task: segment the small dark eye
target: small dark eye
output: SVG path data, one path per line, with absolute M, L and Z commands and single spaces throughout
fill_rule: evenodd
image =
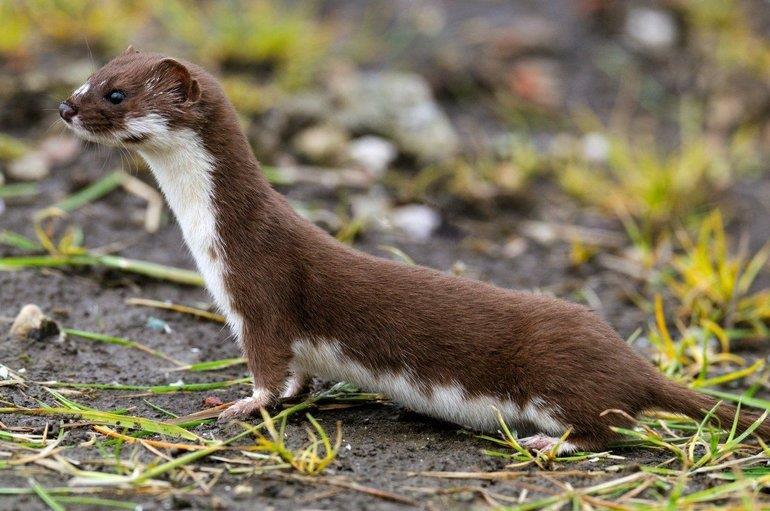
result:
M 124 92 L 117 90 L 113 90 L 108 93 L 105 97 L 107 100 L 114 104 L 119 104 L 124 100 L 126 96 Z

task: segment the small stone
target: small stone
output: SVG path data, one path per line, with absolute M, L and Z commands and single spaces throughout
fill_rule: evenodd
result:
M 585 135 L 582 140 L 583 154 L 588 161 L 598 163 L 603 163 L 607 161 L 610 150 L 610 142 L 602 133 L 592 132 Z
M 40 308 L 34 304 L 27 304 L 21 310 L 15 319 L 10 330 L 10 335 L 15 338 L 20 339 L 28 339 L 40 341 L 50 336 L 57 335 L 60 331 L 57 323 L 44 314 Z
M 46 139 L 40 145 L 39 150 L 48 160 L 52 165 L 62 165 L 71 162 L 79 153 L 81 149 L 81 143 L 77 138 L 66 136 L 54 136 Z
M 516 63 L 512 68 L 507 77 L 507 82 L 510 89 L 521 98 L 534 104 L 549 108 L 555 108 L 561 105 L 564 97 L 564 91 L 560 75 L 561 71 L 558 62 L 549 59 L 537 58 L 526 58 Z
M 415 241 L 424 241 L 430 238 L 431 236 L 440 225 L 441 221 L 440 215 L 436 211 L 429 207 L 424 205 L 413 204 L 400 207 L 393 210 L 391 214 L 391 221 L 393 226 L 406 234 Z
M 374 136 L 364 136 L 351 142 L 348 148 L 348 156 L 352 162 L 360 166 L 372 174 L 377 177 L 382 177 L 389 165 L 393 162 L 397 155 L 397 150 L 394 144 L 380 137 Z
M 237 495 L 244 495 L 253 493 L 253 487 L 249 485 L 238 485 L 233 488 L 233 493 Z
M 147 318 L 146 326 L 155 331 L 162 332 L 168 334 L 173 331 L 166 321 L 161 319 L 151 316 Z
M 221 406 L 223 403 L 221 399 L 219 397 L 215 396 L 207 396 L 203 401 L 203 405 L 207 407 L 214 407 Z
M 315 163 L 336 163 L 345 152 L 347 148 L 348 138 L 346 132 L 333 125 L 325 124 L 312 127 L 302 131 L 295 136 L 292 144 L 296 151 L 302 156 Z
M 510 258 L 515 258 L 525 253 L 528 248 L 528 244 L 526 239 L 519 237 L 515 237 L 510 240 L 504 245 L 502 249 L 502 253 L 505 257 Z
M 8 164 L 7 169 L 8 176 L 14 179 L 22 181 L 39 181 L 48 176 L 50 169 L 50 162 L 47 156 L 43 153 L 39 151 L 32 151 Z
M 676 44 L 678 37 L 678 30 L 677 25 L 671 13 L 664 10 L 645 7 L 636 7 L 629 10 L 625 25 L 625 36 L 631 44 L 639 49 L 654 53 L 658 53 L 669 49 Z

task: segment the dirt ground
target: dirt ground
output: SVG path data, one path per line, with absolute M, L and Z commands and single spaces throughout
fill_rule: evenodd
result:
M 664 461 L 667 455 L 648 450 L 623 449 L 612 452 L 622 458 L 564 465 L 549 473 L 533 469 L 511 481 L 448 480 L 416 476 L 414 472 L 433 471 L 489 472 L 503 469 L 507 462 L 483 455 L 482 450 L 494 446 L 452 426 L 420 416 L 390 403 L 333 411 L 313 412 L 328 430 L 339 420 L 343 429 L 343 450 L 329 475 L 343 475 L 359 483 L 413 498 L 421 508 L 433 505 L 435 509 L 467 509 L 481 503 L 474 487 L 517 498 L 524 490 L 529 499 L 548 495 L 565 482 L 579 488 L 634 470 L 638 465 Z M 26 270 L 0 273 L 0 308 L 6 321 L 25 303 L 36 303 L 68 327 L 135 339 L 188 363 L 239 356 L 237 348 L 220 326 L 174 313 L 124 305 L 127 298 L 142 297 L 188 304 L 209 302 L 204 290 L 100 271 Z M 457 261 L 465 262 L 468 274 L 504 287 L 536 289 L 579 300 L 583 289 L 593 290 L 601 305 L 599 312 L 626 337 L 643 324 L 644 316 L 628 299 L 628 279 L 614 272 L 595 267 L 577 273 L 570 270 L 567 242 L 545 246 L 530 242 L 527 252 L 514 259 L 484 256 L 467 247 L 469 240 L 497 239 L 479 228 L 479 221 L 453 214 L 441 234 L 423 245 L 401 239 L 365 235 L 358 247 L 376 254 L 378 245 L 395 243 L 419 263 L 448 272 Z M 169 384 L 181 377 L 141 352 L 72 338 L 66 340 L 20 341 L 4 335 L 0 350 L 0 360 L 10 367 L 27 369 L 26 377 L 33 381 L 116 382 L 126 384 Z M 167 509 L 203 509 L 219 505 L 224 509 L 252 509 L 261 505 L 279 509 L 403 509 L 415 507 L 354 492 L 265 474 L 247 478 L 223 476 L 210 496 L 183 495 L 166 499 L 160 504 Z M 119 191 L 75 213 L 75 220 L 86 228 L 88 245 L 94 247 L 125 240 L 134 242 L 121 254 L 185 268 L 193 268 L 177 226 L 170 219 L 156 235 L 145 235 L 139 222 L 144 204 Z M 163 420 L 164 416 L 146 404 L 144 399 L 182 416 L 204 408 L 202 399 L 215 395 L 225 402 L 247 395 L 246 386 L 219 391 L 130 397 L 134 393 L 101 391 L 87 393 L 88 404 L 99 409 L 130 408 L 132 414 Z M 73 169 L 88 168 L 100 173 L 100 156 L 89 150 L 78 163 L 57 170 L 44 185 L 48 191 L 31 203 L 10 208 L 3 218 L 3 227 L 32 236 L 29 218 L 35 209 L 51 203 L 72 186 Z M 736 230 L 764 230 L 770 210 L 770 180 L 740 189 L 741 204 L 749 214 Z M 543 184 L 539 202 L 524 213 L 511 213 L 498 219 L 495 229 L 514 230 L 523 217 L 545 219 L 576 214 L 564 200 L 549 202 L 549 187 Z M 42 391 L 32 388 L 2 392 L 17 406 L 36 406 L 35 398 L 46 398 Z M 43 505 L 35 496 L 3 497 L 3 509 L 44 509 Z M 244 376 L 242 368 L 211 373 L 185 373 L 185 383 Z M 222 438 L 234 431 L 212 424 L 197 429 L 195 433 Z M 42 425 L 41 418 L 1 417 L 7 425 Z M 171 333 L 160 333 L 146 326 L 150 316 L 159 318 L 171 326 Z M 0 472 L 0 486 L 19 486 L 25 483 L 19 476 Z M 67 483 L 42 471 L 35 476 L 49 488 Z M 299 418 L 290 421 L 289 437 L 303 437 Z M 149 510 L 159 505 L 156 501 L 131 495 L 131 500 L 143 502 Z M 293 198 L 313 199 L 308 190 L 293 189 Z M 1 248 L 0 255 L 11 255 L 14 250 Z M 75 428 L 70 435 L 88 438 Z

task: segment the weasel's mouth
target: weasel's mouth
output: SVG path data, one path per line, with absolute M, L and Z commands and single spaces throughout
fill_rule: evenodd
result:
M 85 140 L 112 146 L 117 146 L 121 144 L 139 144 L 146 141 L 150 138 L 149 135 L 141 133 L 132 133 L 122 130 L 96 130 L 83 124 L 79 119 L 75 118 L 72 122 L 67 122 L 67 127 L 73 131 L 77 136 Z

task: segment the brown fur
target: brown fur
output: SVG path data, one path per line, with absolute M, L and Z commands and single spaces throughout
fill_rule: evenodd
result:
M 376 373 L 411 371 L 427 391 L 434 384 L 460 383 L 469 396 L 491 396 L 524 405 L 537 396 L 555 409 L 558 419 L 574 429 L 569 441 L 583 449 L 601 449 L 615 437 L 609 426 L 629 426 L 629 418 L 604 410 L 621 410 L 631 417 L 649 409 L 661 409 L 701 418 L 716 401 L 668 381 L 628 346 L 615 331 L 585 307 L 541 295 L 502 289 L 469 279 L 447 276 L 431 269 L 401 264 L 362 253 L 342 244 L 296 214 L 284 198 L 269 186 L 240 128 L 235 111 L 215 79 L 198 66 L 155 55 L 130 51 L 116 58 L 96 73 L 90 82 L 106 84 L 75 100 L 87 127 L 96 131 L 120 129 L 126 112 L 158 112 L 173 125 L 194 129 L 216 161 L 214 176 L 216 217 L 226 271 L 225 283 L 235 310 L 245 319 L 244 349 L 256 385 L 279 393 L 292 359 L 291 342 L 296 339 L 334 339 L 340 342 L 345 355 Z M 105 93 L 116 88 L 126 91 L 127 100 L 117 108 L 102 100 Z M 723 405 L 716 414 L 723 424 L 729 424 L 736 409 Z M 740 425 L 745 427 L 757 418 L 744 412 Z M 159 81 L 150 93 L 144 90 L 143 84 L 154 79 Z M 760 434 L 770 438 L 770 425 L 761 425 Z

